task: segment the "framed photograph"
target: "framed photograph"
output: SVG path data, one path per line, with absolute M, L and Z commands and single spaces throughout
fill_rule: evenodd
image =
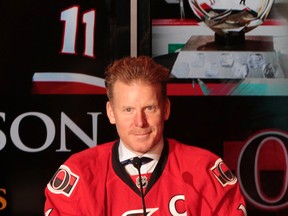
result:
M 170 68 L 173 77 L 176 83 L 183 83 L 187 87 L 185 92 L 189 95 L 234 95 L 279 96 L 288 95 L 288 71 L 287 56 L 288 50 L 287 45 L 288 41 L 287 2 L 279 0 L 273 1 L 246 1 L 230 0 L 229 4 L 222 0 L 155 0 L 152 7 L 152 56 L 160 62 Z M 172 94 L 178 94 L 174 90 Z

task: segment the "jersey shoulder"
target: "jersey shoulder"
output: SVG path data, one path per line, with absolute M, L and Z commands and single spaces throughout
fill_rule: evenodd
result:
M 174 139 L 168 139 L 169 141 L 169 147 L 171 152 L 175 152 L 177 154 L 182 155 L 183 160 L 185 159 L 194 160 L 198 159 L 202 159 L 205 161 L 214 161 L 220 158 L 219 157 L 219 156 L 207 149 L 192 145 L 189 145 L 185 143 L 182 143 Z

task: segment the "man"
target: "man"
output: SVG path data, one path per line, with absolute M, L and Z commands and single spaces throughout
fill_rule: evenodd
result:
M 246 5 L 246 0 L 240 0 L 239 4 L 241 4 Z
M 50 181 L 45 190 L 46 197 L 45 210 L 45 216 L 60 216 L 82 215 L 89 216 L 110 215 L 114 216 L 143 215 L 164 216 L 168 215 L 219 216 L 229 215 L 242 216 L 246 215 L 245 203 L 236 178 L 220 158 L 209 151 L 180 143 L 173 139 L 163 137 L 164 123 L 170 116 L 170 102 L 166 94 L 166 85 L 170 75 L 169 70 L 145 56 L 138 57 L 126 57 L 116 61 L 109 66 L 106 73 L 105 82 L 107 89 L 108 101 L 106 105 L 107 115 L 111 124 L 115 124 L 120 139 L 94 147 L 72 155 L 59 169 Z
M 209 1 L 211 5 L 215 4 L 215 0 L 209 0 Z

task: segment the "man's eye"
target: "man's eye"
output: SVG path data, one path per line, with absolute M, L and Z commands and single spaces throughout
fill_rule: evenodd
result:
M 125 110 L 123 111 L 127 112 L 131 112 L 133 110 L 130 108 L 125 108 Z
M 149 112 L 157 110 L 156 109 L 156 107 L 154 106 L 149 106 L 146 108 Z

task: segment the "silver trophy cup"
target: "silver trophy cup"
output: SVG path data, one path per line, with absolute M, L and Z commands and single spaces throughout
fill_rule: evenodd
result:
M 188 0 L 191 7 L 195 15 L 202 21 L 211 29 L 215 32 L 215 42 L 227 44 L 240 43 L 244 42 L 246 33 L 254 29 L 258 26 L 262 24 L 267 17 L 272 7 L 274 0 Z

